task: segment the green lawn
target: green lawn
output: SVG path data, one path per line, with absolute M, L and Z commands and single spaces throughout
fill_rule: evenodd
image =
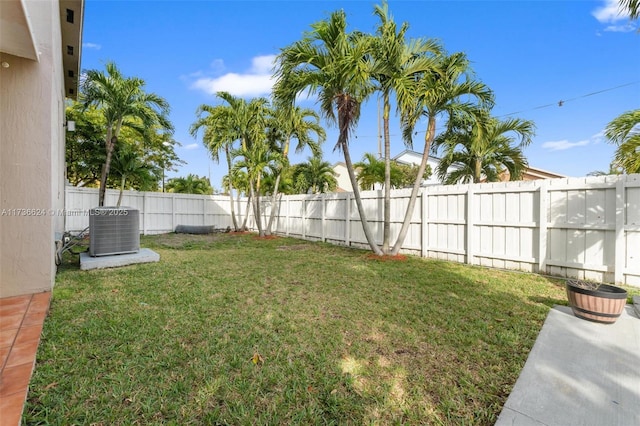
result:
M 142 238 L 142 245 L 158 251 L 161 262 L 108 270 L 79 271 L 76 257 L 66 258 L 57 279 L 25 411 L 23 424 L 85 424 L 108 425 L 155 424 L 197 425 L 370 424 L 493 424 L 516 380 L 551 305 L 566 304 L 562 281 L 521 273 L 513 273 L 410 257 L 405 260 L 373 260 L 368 252 L 285 238 L 259 240 L 252 235 L 187 236 L 171 234 Z

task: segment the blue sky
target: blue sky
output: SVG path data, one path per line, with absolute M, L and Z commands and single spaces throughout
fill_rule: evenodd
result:
M 570 176 L 583 176 L 593 170 L 607 170 L 615 148 L 604 140 L 602 132 L 609 121 L 626 111 L 640 108 L 640 38 L 638 23 L 618 14 L 616 0 L 581 1 L 391 1 L 389 7 L 397 23 L 409 22 L 409 36 L 439 39 L 449 53 L 464 51 L 471 61 L 476 76 L 495 92 L 494 116 L 518 113 L 512 116 L 535 121 L 537 130 L 533 142 L 524 152 L 531 166 Z M 211 177 L 212 184 L 218 189 L 226 168 L 223 157 L 220 164 L 212 162 L 200 138 L 195 139 L 187 133 L 200 104 L 218 104 L 214 93 L 221 89 L 246 98 L 269 95 L 271 85 L 270 72 L 273 58 L 284 47 L 300 39 L 312 23 L 325 18 L 334 10 L 345 9 L 350 29 L 374 33 L 378 21 L 373 15 L 374 1 L 113 1 L 86 0 L 81 69 L 104 69 L 105 62 L 114 61 L 125 75 L 144 78 L 147 90 L 169 100 L 176 138 L 182 145 L 176 152 L 187 164 L 168 176 L 195 174 Z M 374 97 L 364 109 L 350 146 L 354 160 L 359 160 L 365 152 L 377 152 L 377 120 L 376 101 Z M 324 122 L 328 137 L 323 148 L 325 160 L 333 163 L 342 160 L 341 154 L 333 151 L 337 131 Z M 406 149 L 400 137 L 396 118 L 391 118 L 392 156 Z M 414 140 L 416 150 L 422 150 L 422 132 Z M 310 152 L 292 157 L 292 163 L 304 161 Z

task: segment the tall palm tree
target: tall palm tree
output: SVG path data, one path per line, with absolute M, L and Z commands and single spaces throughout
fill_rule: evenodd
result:
M 85 106 L 96 105 L 104 114 L 106 125 L 106 160 L 101 172 L 99 196 L 99 206 L 103 206 L 107 179 L 110 169 L 113 152 L 121 130 L 123 126 L 130 127 L 143 135 L 147 128 L 158 126 L 169 131 L 174 130 L 167 117 L 169 112 L 169 105 L 167 101 L 154 93 L 148 93 L 144 91 L 145 81 L 135 77 L 125 77 L 113 62 L 107 62 L 106 67 L 106 73 L 96 70 L 88 70 L 82 85 L 81 97 Z
M 282 153 L 283 166 L 278 169 L 272 195 L 271 211 L 266 231 L 267 236 L 271 234 L 271 230 L 276 213 L 277 197 L 280 188 L 281 176 L 285 166 L 288 162 L 288 155 L 292 137 L 297 140 L 295 152 L 298 153 L 302 152 L 305 147 L 309 147 L 313 155 L 321 155 L 320 145 L 325 141 L 326 134 L 319 122 L 319 117 L 317 113 L 311 109 L 288 105 L 284 105 L 275 108 L 272 126 L 274 137 L 283 144 L 280 148 Z M 317 137 L 314 141 L 310 134 L 314 132 Z
M 487 181 L 499 181 L 507 172 L 510 180 L 519 180 L 529 164 L 521 150 L 530 144 L 531 139 L 535 132 L 535 126 L 532 121 L 515 118 L 500 120 L 491 116 L 489 110 L 481 110 L 475 119 L 458 114 L 453 116 L 448 130 L 434 141 L 435 147 L 444 149 L 444 154 L 436 171 L 439 178 L 446 184 L 463 183 Z M 513 145 L 517 137 L 519 142 Z M 452 166 L 456 170 L 449 171 Z
M 300 193 L 307 193 L 310 191 L 313 193 L 322 193 L 334 191 L 337 186 L 336 174 L 331 166 L 330 162 L 323 161 L 321 157 L 314 156 L 307 159 L 307 161 L 296 165 L 293 174 L 293 180 L 296 190 Z
M 214 161 L 218 161 L 220 151 L 224 151 L 227 163 L 228 173 L 231 174 L 232 164 L 232 150 L 237 149 L 236 143 L 245 148 L 264 132 L 268 105 L 267 99 L 257 98 L 248 102 L 244 99 L 234 96 L 227 92 L 216 92 L 216 96 L 225 103 L 215 106 L 201 105 L 196 112 L 198 118 L 190 127 L 191 134 L 195 137 L 200 129 L 204 129 L 203 142 L 208 148 Z M 233 190 L 233 181 L 230 181 L 229 194 L 232 220 L 235 231 L 239 230 L 235 212 Z
M 405 143 L 409 148 L 413 146 L 412 136 L 418 121 L 422 118 L 427 118 L 427 123 L 421 160 L 409 200 L 402 225 L 392 251 L 393 256 L 398 254 L 407 235 L 417 198 L 426 169 L 429 155 L 436 132 L 436 119 L 440 116 L 449 120 L 455 114 L 465 114 L 473 117 L 477 110 L 475 102 L 484 108 L 491 108 L 494 103 L 493 93 L 485 84 L 472 78 L 469 61 L 464 53 L 455 53 L 451 55 L 439 55 L 439 63 L 435 71 L 422 73 L 415 82 L 416 87 L 410 91 L 414 98 L 407 97 L 403 98 L 402 109 L 407 112 L 403 115 L 403 136 Z
M 405 36 L 409 26 L 405 21 L 398 30 L 387 4 L 386 0 L 380 5 L 375 5 L 374 14 L 381 20 L 372 42 L 371 58 L 373 62 L 371 71 L 372 77 L 377 84 L 377 90 L 381 93 L 383 108 L 382 112 L 384 141 L 384 203 L 383 238 L 382 251 L 387 255 L 389 251 L 390 225 L 391 159 L 389 126 L 391 103 L 390 98 L 394 93 L 400 107 L 414 100 L 413 91 L 415 75 L 432 71 L 435 65 L 434 54 L 439 53 L 441 49 L 438 43 L 433 40 L 427 40 L 417 39 L 407 42 Z
M 180 177 L 172 178 L 168 181 L 166 186 L 168 191 L 174 193 L 181 193 L 205 195 L 209 195 L 213 194 L 213 189 L 209 181 L 205 176 L 201 177 L 194 174 L 189 174 L 185 177 Z
M 624 113 L 610 122 L 605 129 L 605 135 L 610 142 L 614 143 L 618 146 L 615 152 L 613 161 L 617 166 L 622 167 L 625 173 L 640 173 L 640 109 L 629 111 Z
M 360 33 L 346 33 L 346 16 L 344 11 L 337 11 L 332 13 L 328 19 L 312 24 L 312 29 L 300 40 L 282 49 L 277 59 L 276 80 L 274 94 L 279 103 L 289 104 L 293 105 L 297 96 L 306 91 L 311 95 L 318 95 L 321 111 L 325 118 L 338 126 L 339 134 L 336 148 L 343 152 L 344 157 L 365 236 L 370 247 L 378 256 L 383 254 L 375 241 L 368 222 L 360 196 L 349 150 L 349 138 L 359 119 L 362 102 L 371 94 L 373 89 L 370 80 L 369 64 L 365 58 L 370 51 L 370 41 Z
M 151 169 L 139 156 L 132 148 L 122 145 L 113 156 L 112 167 L 116 175 L 120 180 L 120 190 L 117 205 L 118 208 L 121 204 L 124 189 L 128 180 L 134 180 L 143 181 L 153 179 L 151 173 Z

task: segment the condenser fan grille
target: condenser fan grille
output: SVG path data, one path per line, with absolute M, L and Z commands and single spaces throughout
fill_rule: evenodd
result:
M 90 210 L 89 226 L 90 240 L 89 254 L 92 256 L 99 256 L 130 253 L 139 251 L 140 247 L 139 226 L 139 210 L 128 207 L 98 207 Z

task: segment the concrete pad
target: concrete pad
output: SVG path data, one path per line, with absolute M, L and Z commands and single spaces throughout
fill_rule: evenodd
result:
M 142 248 L 136 253 L 92 257 L 86 252 L 80 254 L 80 270 L 86 270 L 108 268 L 119 267 L 133 264 L 154 262 L 158 262 L 160 258 L 159 254 L 148 248 Z
M 603 324 L 591 322 L 575 317 L 569 307 L 557 306 L 551 309 L 521 373 L 496 423 L 500 426 L 509 425 L 595 425 L 640 425 L 640 320 L 631 305 L 626 305 L 625 310 L 615 324 Z

